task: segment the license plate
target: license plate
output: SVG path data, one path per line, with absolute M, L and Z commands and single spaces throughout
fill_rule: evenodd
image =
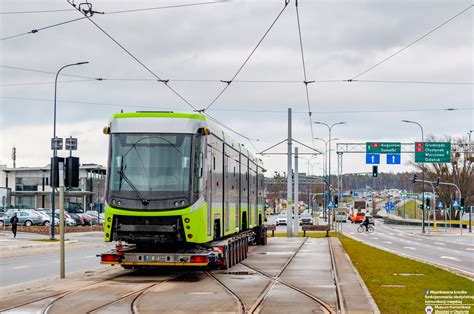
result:
M 157 262 L 166 262 L 167 260 L 167 256 L 153 256 L 155 255 L 148 256 L 150 255 L 145 255 L 143 258 L 144 261 Z

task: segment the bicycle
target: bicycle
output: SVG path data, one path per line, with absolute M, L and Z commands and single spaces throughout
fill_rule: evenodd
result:
M 358 232 L 361 233 L 367 232 L 369 233 L 373 233 L 374 231 L 374 227 L 370 225 L 368 226 L 367 231 L 364 225 L 360 225 L 357 229 Z

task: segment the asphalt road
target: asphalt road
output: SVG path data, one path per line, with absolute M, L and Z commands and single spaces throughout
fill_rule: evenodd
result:
M 358 224 L 343 223 L 343 233 L 357 239 L 369 244 L 375 245 L 383 249 L 394 251 L 410 257 L 437 264 L 465 272 L 474 276 L 474 238 L 472 234 L 468 235 L 464 235 L 445 233 L 443 229 L 439 232 L 422 235 L 419 227 L 386 225 L 378 220 L 375 225 L 375 232 L 371 234 L 357 232 Z
M 59 257 L 59 253 L 52 253 L 50 254 L 40 254 L 28 256 L 23 256 L 7 258 L 0 259 L 0 287 L 41 279 L 58 277 L 60 264 Z M 84 234 L 76 235 L 68 234 L 68 238 L 73 238 L 82 242 L 90 242 L 93 247 L 89 248 L 66 249 L 66 274 L 75 272 L 95 269 L 106 266 L 99 264 L 99 258 L 95 256 L 108 248 L 103 244 L 102 233 L 93 233 L 91 234 Z M 25 237 L 24 235 L 18 236 Z

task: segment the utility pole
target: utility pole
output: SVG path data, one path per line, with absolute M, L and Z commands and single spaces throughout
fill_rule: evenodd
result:
M 299 188 L 298 161 L 298 147 L 295 147 L 295 170 L 294 177 L 295 175 L 294 185 L 295 193 L 294 191 L 294 196 L 293 217 L 293 235 L 297 237 L 298 235 L 298 231 L 299 221 L 298 217 L 299 213 Z
M 288 137 L 287 141 L 288 145 L 287 168 L 287 238 L 292 236 L 291 228 L 292 230 L 292 214 L 293 208 L 292 203 L 292 112 L 291 108 L 288 108 Z
M 12 156 L 13 164 L 13 168 L 16 168 L 16 149 L 14 146 L 12 149 Z
M 64 165 L 63 161 L 58 163 L 59 177 L 59 190 L 60 196 L 59 194 L 60 217 L 59 225 L 60 233 L 60 279 L 65 278 L 65 243 L 64 230 L 65 226 L 64 221 L 64 196 L 65 192 L 64 179 Z

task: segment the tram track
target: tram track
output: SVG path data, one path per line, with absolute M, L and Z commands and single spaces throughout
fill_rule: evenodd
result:
M 342 303 L 341 291 L 339 285 L 339 281 L 337 275 L 337 271 L 331 244 L 328 238 L 328 243 L 331 259 L 331 269 L 336 290 L 337 306 L 336 310 L 329 304 L 318 297 L 300 288 L 281 279 L 281 277 L 289 265 L 307 241 L 307 237 L 300 245 L 275 276 L 272 275 L 255 267 L 251 266 L 246 263 L 240 263 L 244 266 L 272 280 L 272 281 L 261 294 L 253 306 L 249 309 L 248 313 L 259 313 L 262 309 L 264 303 L 270 292 L 275 285 L 279 283 L 299 293 L 304 295 L 320 305 L 325 313 L 345 313 L 344 307 Z
M 9 311 L 22 307 L 36 303 L 51 298 L 58 297 L 52 301 L 47 307 L 41 311 L 42 314 L 47 313 L 47 309 L 54 303 L 59 300 L 73 293 L 77 292 L 95 285 L 99 285 L 105 282 L 124 276 L 129 275 L 128 271 L 127 273 L 123 273 L 110 277 L 108 277 L 98 282 L 95 282 L 78 288 L 51 294 L 43 297 L 36 298 L 33 300 L 25 302 L 12 306 L 0 309 L 0 313 L 8 312 Z M 40 289 L 45 291 L 46 289 Z

